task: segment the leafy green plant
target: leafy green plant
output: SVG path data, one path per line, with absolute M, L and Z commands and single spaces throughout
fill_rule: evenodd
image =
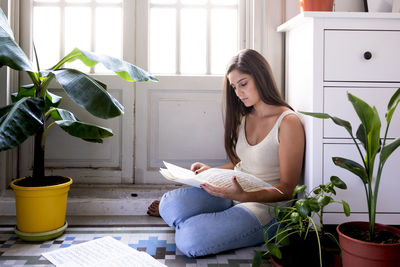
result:
M 366 200 L 368 205 L 370 239 L 373 240 L 375 235 L 375 229 L 376 209 L 381 176 L 384 165 L 389 157 L 400 145 L 400 137 L 387 144 L 387 135 L 393 114 L 400 101 L 400 87 L 390 99 L 387 106 L 387 111 L 385 115 L 386 121 L 386 127 L 383 139 L 380 138 L 381 122 L 377 109 L 371 106 L 362 100 L 349 93 L 347 95 L 357 114 L 360 119 L 361 123 L 357 129 L 355 138 L 352 131 L 352 125 L 347 121 L 330 115 L 325 113 L 319 113 L 301 112 L 304 114 L 323 119 L 330 119 L 336 124 L 345 128 L 350 135 L 361 158 L 362 165 L 350 159 L 339 157 L 332 157 L 334 164 L 351 172 L 359 177 L 363 183 L 366 196 Z M 374 180 L 375 160 L 380 152 L 376 178 Z M 360 148 L 362 144 L 364 151 Z M 356 137 L 361 144 L 357 142 Z
M 293 236 L 300 240 L 307 240 L 310 235 L 315 235 L 318 244 L 319 260 L 320 266 L 322 266 L 321 238 L 327 237 L 333 239 L 337 245 L 336 237 L 329 232 L 324 230 L 323 217 L 324 208 L 331 203 L 340 203 L 343 207 L 345 215 L 350 216 L 350 206 L 343 200 L 340 202 L 334 200 L 332 196 L 337 194 L 335 188 L 343 189 L 347 188 L 346 184 L 337 176 L 332 176 L 329 183 L 324 185 L 320 185 L 307 193 L 305 185 L 297 185 L 293 193 L 293 198 L 297 195 L 302 195 L 302 197 L 294 198 L 286 203 L 286 205 L 274 207 L 274 214 L 277 221 L 268 227 L 264 232 L 265 245 L 268 251 L 264 252 L 260 252 L 256 253 L 252 266 L 258 266 L 255 262 L 259 262 L 262 257 L 270 254 L 281 260 L 282 256 L 281 248 L 290 245 Z M 278 228 L 273 236 L 268 236 L 268 231 L 274 227 Z M 317 225 L 316 219 L 320 220 Z
M 35 136 L 34 145 L 34 153 L 33 180 L 44 180 L 44 157 L 46 136 L 50 128 L 57 125 L 69 134 L 89 142 L 102 143 L 103 139 L 113 135 L 112 130 L 96 125 L 80 121 L 72 112 L 58 107 L 62 98 L 52 93 L 47 89 L 54 79 L 58 82 L 72 101 L 85 109 L 94 116 L 105 119 L 112 118 L 123 114 L 124 108 L 113 96 L 107 92 L 107 86 L 101 82 L 78 70 L 70 68 L 62 68 L 65 63 L 79 60 L 87 66 L 92 67 L 99 63 L 103 64 L 106 68 L 113 71 L 123 79 L 130 82 L 141 81 L 157 81 L 157 79 L 141 69 L 127 62 L 108 56 L 99 55 L 79 49 L 75 49 L 51 68 L 44 70 L 40 69 L 37 56 L 35 51 L 35 67 L 15 41 L 6 16 L 0 8 L 0 67 L 7 66 L 15 70 L 27 73 L 32 83 L 20 87 L 17 93 L 12 95 L 12 104 L 0 108 L 0 151 L 8 150 L 21 144 L 30 136 Z

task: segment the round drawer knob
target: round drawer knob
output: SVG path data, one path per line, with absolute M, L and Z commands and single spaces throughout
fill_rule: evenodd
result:
M 364 59 L 369 60 L 372 58 L 372 53 L 368 51 L 366 51 L 363 56 L 364 56 Z

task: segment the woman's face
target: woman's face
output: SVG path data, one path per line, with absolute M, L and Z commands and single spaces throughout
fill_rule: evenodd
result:
M 234 90 L 236 95 L 243 103 L 247 107 L 251 107 L 260 102 L 260 97 L 255 84 L 253 77 L 250 75 L 241 73 L 237 70 L 233 70 L 227 75 L 228 79 L 231 86 Z

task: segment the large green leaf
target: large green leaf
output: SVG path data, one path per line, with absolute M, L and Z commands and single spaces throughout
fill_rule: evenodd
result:
M 54 108 L 51 112 L 51 116 L 61 128 L 69 134 L 76 137 L 84 139 L 86 141 L 99 143 L 103 143 L 102 138 L 106 138 L 112 136 L 113 136 L 112 130 L 107 128 L 79 121 L 74 115 L 74 114 L 67 110 L 58 108 Z
M 311 116 L 317 118 L 323 119 L 327 119 L 329 118 L 336 124 L 345 128 L 347 131 L 352 137 L 352 127 L 350 123 L 350 122 L 347 121 L 339 118 L 338 117 L 334 117 L 326 113 L 321 113 L 305 112 L 301 111 L 300 113 Z
M 11 94 L 11 98 L 13 103 L 17 102 L 18 101 L 24 97 L 35 97 L 36 91 L 36 90 L 33 84 L 29 84 L 27 85 L 23 85 L 19 88 L 18 92 L 14 93 Z
M 58 107 L 61 102 L 62 98 L 61 96 L 56 95 L 52 93 L 47 90 L 46 93 L 45 104 L 45 111 L 49 110 L 52 107 Z
M 380 156 L 380 161 L 383 163 L 387 160 L 392 153 L 393 152 L 400 146 L 400 136 L 390 143 L 385 145 L 382 149 Z
M 376 154 L 380 148 L 380 132 L 381 124 L 380 120 L 379 115 L 375 107 L 369 106 L 366 102 L 355 96 L 349 93 L 348 94 L 348 98 L 352 104 L 365 129 L 365 131 L 367 138 L 367 152 L 369 160 L 368 166 L 370 167 L 370 172 L 373 172 L 372 168 Z
M 54 71 L 57 80 L 72 100 L 87 110 L 92 114 L 98 117 L 106 119 L 118 116 L 123 114 L 124 107 L 110 94 L 103 88 L 103 86 L 87 75 L 77 70 L 71 69 L 63 69 L 61 70 Z
M 366 184 L 371 181 L 368 180 L 368 176 L 364 167 L 358 163 L 352 160 L 344 158 L 338 157 L 333 157 L 332 159 L 335 165 L 336 165 L 345 169 L 346 169 L 361 178 L 364 183 L 365 184 Z
M 365 150 L 367 150 L 367 138 L 364 126 L 361 124 L 360 124 L 357 130 L 356 135 L 357 139 L 361 142 Z
M 1 119 L 0 130 L 0 151 L 6 150 L 17 146 L 27 139 L 30 136 L 34 135 L 39 128 L 43 125 L 41 118 L 44 108 L 44 103 L 43 99 L 39 98 L 23 98 L 15 103 L 7 114 L 6 112 Z
M 18 70 L 33 72 L 33 69 L 31 63 L 26 55 L 14 40 L 14 37 L 6 16 L 0 7 L 0 68 L 5 65 L 13 69 Z
M 389 125 L 392 118 L 394 112 L 398 105 L 400 101 L 400 87 L 394 94 L 391 98 L 388 104 L 388 110 L 386 116 L 386 120 L 388 125 Z
M 110 137 L 113 136 L 112 130 L 107 128 L 102 127 L 78 121 L 66 120 L 60 120 L 55 122 L 65 131 L 71 135 L 80 138 L 84 139 L 85 141 L 102 143 L 102 138 Z
M 155 82 L 157 79 L 142 69 L 134 65 L 122 60 L 115 58 L 109 56 L 99 55 L 86 51 L 75 48 L 72 52 L 67 55 L 59 62 L 55 66 L 50 69 L 52 70 L 56 70 L 60 68 L 63 64 L 77 60 L 77 59 L 83 62 L 86 66 L 93 67 L 99 62 L 103 64 L 109 70 L 113 71 L 126 81 L 136 82 L 137 81 L 151 81 Z

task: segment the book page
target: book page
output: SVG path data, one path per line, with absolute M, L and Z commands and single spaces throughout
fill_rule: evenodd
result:
M 155 259 L 145 252 L 141 252 L 109 236 L 93 240 L 66 248 L 63 248 L 41 254 L 53 264 L 57 266 L 67 267 L 80 266 L 105 266 L 113 266 L 117 267 L 122 266 L 135 266 L 164 267 L 166 266 Z
M 262 189 L 273 189 L 279 191 L 282 195 L 281 191 L 270 184 L 260 179 L 253 175 L 239 171 L 224 169 L 212 168 L 203 172 L 198 175 L 198 179 L 204 180 L 206 182 L 214 186 L 219 187 L 229 187 L 232 183 L 232 179 L 235 175 L 239 184 L 240 184 L 244 191 L 249 192 L 256 191 Z
M 200 184 L 204 183 L 208 183 L 214 186 L 219 187 L 227 187 L 231 185 L 233 176 L 236 176 L 237 180 L 243 189 L 243 190 L 248 192 L 255 191 L 263 189 L 274 189 L 283 194 L 280 190 L 274 187 L 270 184 L 260 179 L 253 175 L 239 171 L 227 169 L 212 168 L 202 172 L 196 176 L 193 171 L 180 167 L 170 163 L 164 162 L 167 169 L 160 168 L 160 173 L 166 178 L 172 181 L 181 183 L 196 187 L 200 187 Z
M 203 183 L 203 182 L 195 178 L 197 178 L 198 177 L 190 178 L 179 178 L 175 177 L 170 173 L 168 169 L 166 169 L 160 168 L 160 172 L 165 178 L 174 182 L 176 182 L 188 185 L 195 187 L 200 187 L 200 184 Z

